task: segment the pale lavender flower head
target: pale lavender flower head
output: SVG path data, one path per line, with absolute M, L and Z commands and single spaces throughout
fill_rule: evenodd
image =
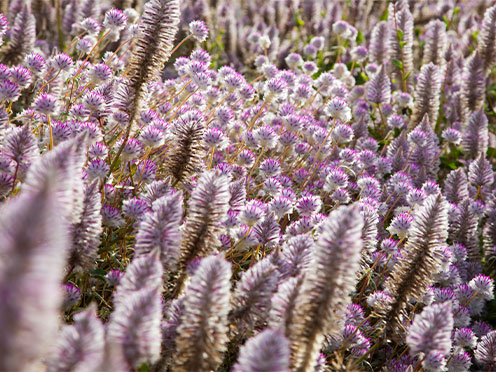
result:
M 46 66 L 46 62 L 45 60 L 40 54 L 36 53 L 30 53 L 32 54 L 28 54 L 25 58 L 25 64 L 29 70 L 35 74 L 41 74 L 44 70 Z
M 477 340 L 477 339 L 472 330 L 472 329 L 462 327 L 456 330 L 454 336 L 454 341 L 455 345 L 463 347 L 473 348 L 476 346 Z
M 408 234 L 408 232 L 413 222 L 413 218 L 410 214 L 406 213 L 401 213 L 394 217 L 389 227 L 388 226 L 388 231 L 393 235 L 397 235 L 400 239 L 404 239 Z
M 144 200 L 134 197 L 134 198 L 123 201 L 122 210 L 123 214 L 127 217 L 133 220 L 140 220 L 144 217 L 145 213 L 149 211 L 148 204 Z
M 408 331 L 406 342 L 410 348 L 410 353 L 413 355 L 420 353 L 428 354 L 431 352 L 438 352 L 444 355 L 448 354 L 451 348 L 451 334 L 453 327 L 453 313 L 451 307 L 448 303 L 430 305 L 424 309 L 421 314 L 416 315 L 411 326 Z
M 33 134 L 28 125 L 24 125 L 26 126 L 13 128 L 5 137 L 2 144 L 3 156 L 17 163 L 18 169 L 18 177 L 23 180 L 27 170 L 33 161 L 37 159 L 39 155 L 39 151 L 37 146 L 36 139 Z
M 450 357 L 448 362 L 447 363 L 448 372 L 464 372 L 468 371 L 471 365 L 471 355 L 464 351 L 460 351 L 462 352 L 455 353 L 451 356 Z
M 345 100 L 339 97 L 335 97 L 330 100 L 325 109 L 328 115 L 335 119 L 339 120 L 345 123 L 351 120 L 351 111 L 347 104 Z
M 102 220 L 103 224 L 109 227 L 119 228 L 124 222 L 123 218 L 121 216 L 119 209 L 108 204 L 104 204 L 102 208 Z
M 238 361 L 233 368 L 233 372 L 289 372 L 289 342 L 281 331 L 277 330 L 268 329 L 249 339 L 240 349 Z
M 43 93 L 34 100 L 33 108 L 36 112 L 47 115 L 52 115 L 56 113 L 58 109 L 58 103 L 57 99 L 53 94 Z
M 74 315 L 74 325 L 65 325 L 60 332 L 54 352 L 47 362 L 47 372 L 58 372 L 70 370 L 78 371 L 91 370 L 97 370 L 103 360 L 104 352 L 104 328 L 101 321 L 97 317 L 95 304 L 91 304 L 88 308 Z
M 473 290 L 478 292 L 478 296 L 479 296 L 486 300 L 490 300 L 494 299 L 494 283 L 492 279 L 488 276 L 481 274 L 477 275 L 477 276 L 470 280 L 469 285 Z
M 105 277 L 106 281 L 107 284 L 111 286 L 117 286 L 119 283 L 124 274 L 124 272 L 117 270 L 110 270 Z
M 20 91 L 19 86 L 15 83 L 8 80 L 2 80 L 4 81 L 0 81 L 0 102 L 12 102 L 17 100 L 20 95 Z
M 73 58 L 68 55 L 64 53 L 59 53 L 49 60 L 51 64 L 54 69 L 62 71 L 68 71 L 72 68 L 73 64 Z
M 179 228 L 182 218 L 182 192 L 176 192 L 174 194 L 157 199 L 152 206 L 152 211 L 146 214 L 140 224 L 136 238 L 135 253 L 137 257 L 148 254 L 154 250 L 159 250 L 161 259 L 164 268 L 169 270 L 174 269 L 179 257 L 179 249 L 181 241 L 181 234 Z
M 88 110 L 92 112 L 96 111 L 100 111 L 104 110 L 106 104 L 105 99 L 103 95 L 95 91 L 92 91 L 84 96 L 83 99 L 83 104 Z
M 113 32 L 116 32 L 121 30 L 125 27 L 127 20 L 127 19 L 126 15 L 121 10 L 113 8 L 113 9 L 108 10 L 105 14 L 105 18 L 103 24 L 104 27 Z
M 10 336 L 0 338 L 0 347 L 2 354 L 0 361 L 0 370 L 11 371 L 19 371 L 31 369 L 34 364 L 47 354 L 56 340 L 56 334 L 59 327 L 60 309 L 62 302 L 62 292 L 59 284 L 63 281 L 66 248 L 69 244 L 68 230 L 59 211 L 61 206 L 55 192 L 55 182 L 57 175 L 50 171 L 50 176 L 36 189 L 24 192 L 19 196 L 3 205 L 0 212 L 0 293 L 3 302 L 0 308 L 0 329 L 2 334 Z
M 11 79 L 21 88 L 25 88 L 30 85 L 31 81 L 31 74 L 29 70 L 24 67 L 20 66 L 15 66 L 10 69 Z
M 192 37 L 198 41 L 200 43 L 205 41 L 208 37 L 209 30 L 207 26 L 204 21 L 198 20 L 194 20 L 196 21 L 192 21 L 189 25 L 189 31 Z
M 453 128 L 446 128 L 442 133 L 442 138 L 443 138 L 449 143 L 456 145 L 460 144 L 461 140 L 462 140 L 462 136 L 461 132 Z
M 263 214 L 265 210 L 265 206 L 260 201 L 255 199 L 256 200 L 251 200 L 247 202 L 245 206 L 242 210 L 239 217 L 240 222 L 244 224 L 249 226 L 253 226 L 262 219 Z
M 485 365 L 493 367 L 496 365 L 496 331 L 491 331 L 483 336 L 479 342 L 474 352 L 474 355 L 477 361 Z
M 104 160 L 100 159 L 96 158 L 98 159 L 94 159 L 89 162 L 87 168 L 86 166 L 86 171 L 90 181 L 92 181 L 96 179 L 102 181 L 107 175 L 110 169 L 110 167 Z
M 81 292 L 79 288 L 70 283 L 63 285 L 63 302 L 62 307 L 63 311 L 68 311 L 70 310 L 80 302 L 81 296 Z
M 230 295 L 230 289 L 231 265 L 220 256 L 209 256 L 200 261 L 186 290 L 182 305 L 183 309 L 181 313 L 175 341 L 176 345 L 176 354 L 173 361 L 174 370 L 189 371 L 201 371 L 214 370 L 221 361 L 221 355 L 227 342 L 228 318 Z

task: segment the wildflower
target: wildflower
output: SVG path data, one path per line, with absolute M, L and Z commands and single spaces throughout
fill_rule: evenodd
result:
M 351 120 L 351 110 L 347 105 L 346 101 L 339 97 L 335 97 L 331 99 L 326 107 L 326 111 L 328 115 L 329 115 L 333 118 L 345 123 Z
M 127 21 L 127 17 L 123 11 L 114 8 L 109 10 L 105 13 L 105 17 L 103 25 L 106 29 L 112 32 L 117 32 L 121 30 L 125 27 Z
M 4 81 L 0 81 L 0 102 L 12 102 L 17 100 L 20 95 L 20 91 L 19 87 L 16 83 L 6 80 L 2 80 Z
M 52 115 L 56 113 L 58 108 L 58 103 L 56 97 L 52 95 L 47 93 L 43 93 L 34 100 L 33 109 L 37 112 L 47 115 Z

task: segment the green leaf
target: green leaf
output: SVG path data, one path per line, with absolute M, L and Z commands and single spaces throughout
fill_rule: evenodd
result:
M 400 69 L 403 69 L 403 63 L 400 61 L 396 59 L 392 59 L 392 63 L 397 67 Z
M 300 27 L 302 27 L 305 23 L 300 17 L 298 13 L 294 13 L 294 16 L 295 26 L 299 28 Z
M 451 14 L 455 15 L 460 12 L 461 8 L 460 7 L 456 7 L 453 9 L 453 13 Z
M 360 30 L 359 29 L 357 33 L 356 40 L 357 44 L 362 44 L 364 40 L 364 36 Z
M 404 35 L 402 30 L 400 29 L 398 29 L 397 32 L 397 37 L 399 41 L 403 40 L 403 35 Z
M 496 148 L 492 147 L 488 147 L 487 154 L 489 159 L 490 158 L 496 158 Z
M 389 10 L 387 6 L 384 12 L 379 19 L 379 21 L 386 21 L 388 18 L 388 10 Z
M 403 80 L 407 80 L 410 75 L 412 72 L 410 71 L 404 76 Z
M 444 15 L 443 18 L 443 20 L 446 25 L 446 27 L 449 27 L 450 23 L 450 21 L 446 15 Z
M 89 270 L 90 277 L 91 276 L 93 277 L 98 276 L 105 276 L 107 274 L 106 271 L 100 268 L 94 268 L 96 269 Z
M 400 48 L 402 48 L 408 43 L 405 41 L 400 41 L 399 44 Z

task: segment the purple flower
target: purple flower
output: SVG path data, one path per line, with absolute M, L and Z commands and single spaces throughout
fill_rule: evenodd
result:
M 57 98 L 53 95 L 47 93 L 43 93 L 34 100 L 33 108 L 36 112 L 47 115 L 52 115 L 56 113 L 58 106 Z
M 233 372 L 289 372 L 289 356 L 290 352 L 289 347 L 289 342 L 281 331 L 268 329 L 251 338 L 240 348 L 238 361 L 233 368 Z
M 112 206 L 108 204 L 104 204 L 102 208 L 102 215 L 103 221 L 102 219 L 103 224 L 109 227 L 112 227 L 117 228 L 121 226 L 124 222 L 124 221 L 121 216 L 119 209 Z
M 65 53 L 61 53 L 56 55 L 50 59 L 50 62 L 55 69 L 58 70 L 65 71 L 69 71 L 73 65 L 73 61 L 71 57 Z
M 490 366 L 494 366 L 496 363 L 496 331 L 491 331 L 482 337 L 478 344 L 474 352 L 474 357 L 475 355 L 476 360 L 483 364 Z
M 137 257 L 147 254 L 154 250 L 158 250 L 160 253 L 161 260 L 166 270 L 172 270 L 176 266 L 179 256 L 179 250 L 181 239 L 181 234 L 179 228 L 182 218 L 182 193 L 178 192 L 169 196 L 165 196 L 154 201 L 152 207 L 152 211 L 146 214 L 140 224 L 136 238 L 135 253 Z
M 20 95 L 20 91 L 19 86 L 15 83 L 7 80 L 4 80 L 0 81 L 0 102 L 12 102 L 17 100 Z
M 63 302 L 62 307 L 63 311 L 69 311 L 80 302 L 81 296 L 80 289 L 70 283 L 63 285 Z
M 61 203 L 58 199 L 55 190 L 57 174 L 51 171 L 51 176 L 36 189 L 23 191 L 20 196 L 3 205 L 0 212 L 0 254 L 2 261 L 0 279 L 0 292 L 2 299 L 0 310 L 0 329 L 2 334 L 8 334 L 10 337 L 1 337 L 0 348 L 4 354 L 0 360 L 0 370 L 16 371 L 29 369 L 49 352 L 56 339 L 56 335 L 59 325 L 62 296 L 60 285 L 63 279 L 66 249 L 70 242 L 66 227 L 60 212 Z
M 102 181 L 107 175 L 110 169 L 110 167 L 104 160 L 100 159 L 96 158 L 98 159 L 94 159 L 89 162 L 87 168 L 86 166 L 86 171 L 90 181 L 97 179 L 97 180 Z
M 105 18 L 103 24 L 103 26 L 109 30 L 114 32 L 119 31 L 125 27 L 127 21 L 127 17 L 126 16 L 121 10 L 113 8 L 113 9 L 108 10 L 105 14 Z
M 199 20 L 194 20 L 196 21 L 192 21 L 189 25 L 189 30 L 192 37 L 195 38 L 199 43 L 203 42 L 207 39 L 209 31 L 207 26 L 204 22 Z
M 451 333 L 453 326 L 453 317 L 451 307 L 447 304 L 435 304 L 425 308 L 421 313 L 415 317 L 411 326 L 408 331 L 406 342 L 410 348 L 410 353 L 413 355 L 420 353 L 428 354 L 431 352 L 438 352 L 444 355 L 448 354 L 451 348 Z
M 99 369 L 104 357 L 104 328 L 96 313 L 96 304 L 91 304 L 88 308 L 74 315 L 74 325 L 65 325 L 60 332 L 55 348 L 55 351 L 47 363 L 47 371 L 52 372 L 58 372 L 75 368 L 81 370 L 94 370 Z
M 41 74 L 44 70 L 46 65 L 46 61 L 45 60 L 40 54 L 36 53 L 31 53 L 25 57 L 25 63 L 28 69 L 35 74 Z
M 173 360 L 174 370 L 187 371 L 201 371 L 214 370 L 220 364 L 222 352 L 228 340 L 227 334 L 228 328 L 227 323 L 229 310 L 231 267 L 229 263 L 219 256 L 210 256 L 201 260 L 187 288 L 182 304 L 183 308 L 177 328 L 176 345 L 176 353 Z
M 10 71 L 11 79 L 21 88 L 25 88 L 30 85 L 31 81 L 31 74 L 29 70 L 21 66 L 16 66 L 10 69 Z

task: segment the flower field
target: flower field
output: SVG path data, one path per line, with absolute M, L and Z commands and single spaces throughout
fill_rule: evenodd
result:
M 496 265 L 496 6 L 490 0 L 396 1 L 348 0 L 16 0 L 0 2 L 0 21 L 0 372 L 329 372 L 333 371 L 426 372 L 496 371 L 496 301 L 493 296 Z

